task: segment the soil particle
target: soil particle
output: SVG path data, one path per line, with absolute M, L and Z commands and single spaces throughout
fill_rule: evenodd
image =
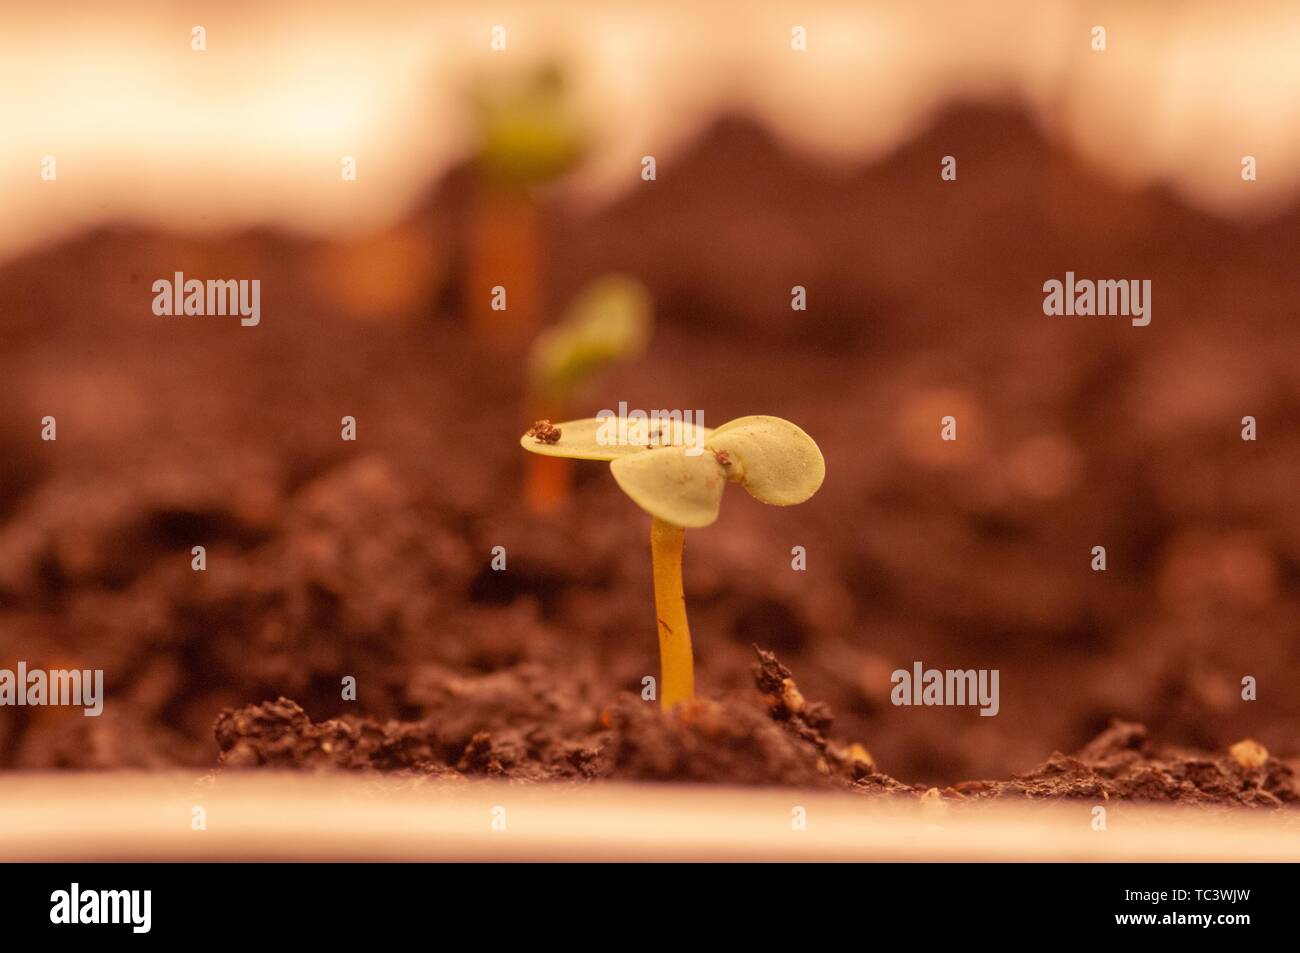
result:
M 525 435 L 534 438 L 536 442 L 544 444 L 555 444 L 560 440 L 562 433 L 561 429 L 553 425 L 550 420 L 543 419 L 535 422 Z
M 1252 770 L 1260 768 L 1267 764 L 1269 757 L 1268 749 L 1251 739 L 1245 739 L 1229 747 L 1229 754 L 1243 769 Z
M 827 746 L 825 732 L 829 731 L 833 719 L 829 707 L 823 703 L 810 703 L 805 700 L 794 681 L 791 671 L 779 661 L 773 653 L 754 646 L 759 661 L 755 673 L 756 686 L 764 698 L 774 719 L 787 725 L 793 733 L 824 752 Z

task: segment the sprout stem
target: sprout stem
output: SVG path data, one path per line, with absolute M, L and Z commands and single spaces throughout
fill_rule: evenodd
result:
M 536 514 L 546 514 L 554 512 L 569 502 L 572 495 L 573 461 L 562 457 L 530 455 L 525 487 L 525 498 L 530 511 Z
M 653 517 L 651 528 L 651 543 L 656 611 L 661 663 L 659 695 L 663 710 L 670 710 L 680 703 L 692 701 L 694 695 L 693 656 L 683 590 L 681 560 L 684 541 L 684 528 Z
M 468 273 L 467 283 L 470 319 L 476 339 L 486 346 L 507 352 L 524 348 L 533 337 L 538 319 L 540 278 L 539 209 L 525 188 L 480 181 L 469 240 Z M 491 289 L 497 286 L 507 287 L 506 311 L 493 311 Z

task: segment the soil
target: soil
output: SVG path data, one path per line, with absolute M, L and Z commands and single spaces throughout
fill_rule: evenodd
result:
M 704 408 L 711 425 L 754 412 L 789 417 L 818 439 L 829 468 L 823 490 L 799 508 L 764 507 L 733 487 L 714 526 L 686 534 L 685 576 L 702 701 L 676 718 L 640 700 L 641 678 L 656 671 L 647 522 L 599 464 L 578 464 L 574 500 L 560 513 L 534 516 L 523 503 L 521 435 L 530 425 L 517 358 L 474 338 L 461 317 L 470 169 L 446 177 L 391 236 L 350 247 L 266 231 L 198 238 L 121 226 L 92 232 L 0 265 L 0 666 L 104 668 L 108 700 L 99 719 L 66 709 L 7 709 L 0 721 L 0 768 L 328 767 L 541 781 L 630 778 L 808 785 L 969 797 L 1123 797 L 1272 806 L 1292 802 L 1300 652 L 1293 635 L 1300 599 L 1299 431 L 1298 209 L 1258 223 L 1227 223 L 1190 210 L 1162 190 L 1126 191 L 1087 168 L 1014 111 L 960 108 L 883 161 L 852 170 L 815 168 L 742 118 L 721 121 L 675 163 L 675 173 L 586 218 L 549 199 L 540 210 L 549 316 L 595 275 L 625 269 L 650 285 L 659 318 L 651 355 L 608 374 L 573 410 L 574 417 L 617 406 Z M 1043 317 L 1041 283 L 1065 273 L 1152 278 L 1153 324 Z M 155 318 L 150 283 L 175 271 L 202 277 L 261 277 L 263 321 L 256 329 L 222 318 Z M 929 667 L 1000 669 L 1002 711 L 891 706 L 890 673 L 917 660 Z M 375 247 L 415 251 L 379 295 L 366 290 Z M 1247 770 L 1226 752 L 1246 737 L 1283 756 Z M 960 188 L 939 182 L 936 156 L 963 155 Z M 958 442 L 934 439 L 945 413 L 960 419 Z M 789 312 L 791 285 L 809 288 L 809 312 Z M 1242 415 L 1258 417 L 1259 441 L 1240 440 Z M 1092 546 L 1107 546 L 1107 571 L 1090 571 Z M 58 441 L 39 439 L 44 415 L 58 418 Z M 340 440 L 342 416 L 357 418 L 357 440 Z M 806 547 L 807 571 L 792 570 L 791 547 Z M 1258 679 L 1258 701 L 1240 697 L 1243 677 Z M 206 546 L 207 570 L 192 570 L 192 546 Z M 493 547 L 506 547 L 507 570 L 491 569 Z
M 483 776 L 522 782 L 612 780 L 796 786 L 845 790 L 864 794 L 959 800 L 1071 798 L 1279 808 L 1300 802 L 1295 767 L 1255 746 L 1255 758 L 1235 752 L 1214 755 L 1153 745 L 1144 726 L 1117 720 L 1072 757 L 1057 752 L 1031 772 L 1003 781 L 964 781 L 943 790 L 905 784 L 879 771 L 861 745 L 838 746 L 828 735 L 833 719 L 826 704 L 805 701 L 790 673 L 771 653 L 758 649 L 754 691 L 718 701 L 705 699 L 669 714 L 633 695 L 623 695 L 599 711 L 589 705 L 572 706 L 570 693 L 551 690 L 545 671 L 528 665 L 507 673 L 466 679 L 447 673 L 431 682 L 421 722 L 378 721 L 350 715 L 314 724 L 299 705 L 287 699 L 222 712 L 215 727 L 221 768 L 373 771 L 460 780 Z

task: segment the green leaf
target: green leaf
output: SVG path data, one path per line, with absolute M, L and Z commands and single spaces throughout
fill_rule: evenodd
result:
M 714 455 L 706 450 L 692 456 L 693 448 L 681 447 L 663 447 L 621 457 L 611 462 L 611 470 L 619 486 L 634 502 L 653 516 L 678 526 L 689 528 L 708 526 L 717 519 L 721 499 L 728 477 Z
M 592 283 L 571 304 L 563 321 L 539 335 L 530 353 L 530 376 L 534 391 L 556 400 L 563 400 L 577 387 L 615 362 L 629 360 L 642 354 L 648 345 L 653 323 L 651 298 L 645 286 L 630 276 L 608 275 Z
M 479 154 L 484 171 L 498 181 L 515 184 L 531 184 L 556 178 L 574 166 L 581 156 L 584 136 L 575 120 L 564 74 L 555 64 L 548 64 L 522 77 L 514 77 L 485 94 L 479 92 L 473 98 L 480 139 Z
M 725 452 L 735 470 L 730 477 L 740 482 L 757 499 L 773 505 L 793 505 L 807 500 L 820 488 L 825 476 L 825 461 L 815 442 L 801 428 L 782 418 L 770 416 L 747 416 L 728 422 L 715 429 L 706 442 L 711 451 Z

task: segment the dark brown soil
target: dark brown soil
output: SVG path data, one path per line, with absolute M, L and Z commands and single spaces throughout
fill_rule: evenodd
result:
M 977 797 L 1067 795 L 1287 802 L 1295 789 L 1280 761 L 1246 775 L 1217 755 L 1177 755 L 1141 740 L 1088 742 L 1116 718 L 1143 724 L 1164 743 L 1215 753 L 1246 737 L 1294 757 L 1300 681 L 1300 508 L 1293 503 L 1300 462 L 1296 209 L 1261 224 L 1229 224 L 1188 210 L 1162 191 L 1122 192 L 1010 112 L 961 109 L 883 162 L 853 171 L 814 169 L 746 122 L 722 121 L 662 178 L 587 220 L 549 204 L 542 211 L 549 315 L 590 278 L 614 268 L 641 275 L 655 295 L 659 323 L 651 354 L 593 386 L 573 415 L 630 406 L 703 408 L 710 425 L 753 412 L 792 418 L 816 438 L 829 464 L 824 489 L 799 508 L 764 507 L 733 488 L 717 525 L 687 534 L 685 574 L 703 703 L 677 720 L 638 699 L 642 677 L 657 671 L 647 524 L 600 464 L 578 465 L 575 501 L 558 515 L 532 516 L 520 499 L 528 414 L 518 364 L 471 341 L 461 318 L 465 173 L 440 183 L 400 232 L 432 264 L 378 310 L 347 294 L 347 251 L 264 231 L 202 240 L 122 228 L 91 233 L 0 266 L 0 665 L 104 668 L 108 699 L 100 719 L 65 709 L 6 709 L 0 720 L 0 768 L 152 768 L 269 762 L 541 779 L 623 777 L 895 787 L 864 768 L 857 741 L 888 775 Z M 1043 317 L 1041 283 L 1065 272 L 1153 279 L 1152 326 Z M 178 270 L 200 277 L 261 277 L 263 323 L 153 317 L 150 282 Z M 1003 708 L 993 719 L 966 708 L 891 706 L 890 673 L 917 660 L 936 668 L 999 668 Z M 777 652 L 808 699 L 825 699 L 837 714 L 833 743 L 817 705 L 794 713 L 779 697 L 770 663 L 754 689 L 752 644 Z M 963 155 L 961 186 L 939 183 L 936 155 Z M 944 449 L 935 438 L 940 416 L 959 417 L 961 438 Z M 792 284 L 809 287 L 810 311 L 791 316 Z M 1241 415 L 1258 416 L 1260 440 L 1239 439 Z M 1107 545 L 1107 572 L 1089 570 L 1091 546 Z M 58 417 L 58 441 L 39 440 L 43 415 Z M 340 441 L 341 416 L 357 417 L 358 440 Z M 207 546 L 207 571 L 191 570 L 191 546 Z M 1258 701 L 1240 698 L 1245 675 L 1259 679 Z M 793 546 L 807 548 L 807 571 L 791 569 Z M 507 550 L 507 571 L 490 569 L 494 546 Z
M 1152 744 L 1143 725 L 1117 721 L 1072 757 L 1056 753 L 1034 771 L 1007 781 L 962 782 L 943 793 L 960 798 L 1060 798 L 1115 799 L 1207 805 L 1231 805 L 1276 808 L 1300 802 L 1295 766 L 1267 755 L 1259 765 L 1227 753 L 1208 753 Z
M 421 690 L 425 719 L 412 723 L 349 717 L 313 724 L 299 705 L 286 699 L 222 712 L 215 732 L 223 767 L 339 768 L 349 770 L 409 771 L 423 774 L 497 777 L 520 781 L 562 781 L 600 778 L 814 786 L 850 783 L 873 774 L 868 756 L 854 757 L 824 736 L 831 719 L 825 705 L 804 703 L 788 672 L 770 653 L 760 652 L 759 692 L 720 701 L 702 700 L 669 716 L 656 704 L 625 693 L 603 707 L 576 701 L 572 686 L 556 685 L 550 672 L 528 663 L 495 674 L 466 678 L 443 672 L 425 672 Z
M 910 786 L 879 772 L 861 745 L 838 745 L 828 736 L 833 720 L 826 704 L 805 700 L 788 670 L 771 653 L 759 650 L 754 690 L 722 701 L 702 700 L 668 715 L 653 703 L 625 693 L 604 709 L 571 704 L 572 695 L 549 687 L 546 672 L 532 665 L 466 680 L 446 673 L 427 682 L 426 718 L 418 722 L 385 722 L 351 716 L 313 724 L 301 707 L 287 699 L 222 712 L 215 727 L 221 767 L 396 772 L 451 779 L 485 776 L 521 782 L 608 780 L 665 781 L 833 788 L 867 794 L 921 797 L 926 786 Z M 1293 767 L 1254 747 L 1255 758 L 1154 747 L 1143 726 L 1117 721 L 1073 757 L 1055 753 L 1034 771 L 1007 781 L 967 781 L 934 793 L 953 800 L 1078 798 L 1277 808 L 1300 801 L 1300 788 Z

